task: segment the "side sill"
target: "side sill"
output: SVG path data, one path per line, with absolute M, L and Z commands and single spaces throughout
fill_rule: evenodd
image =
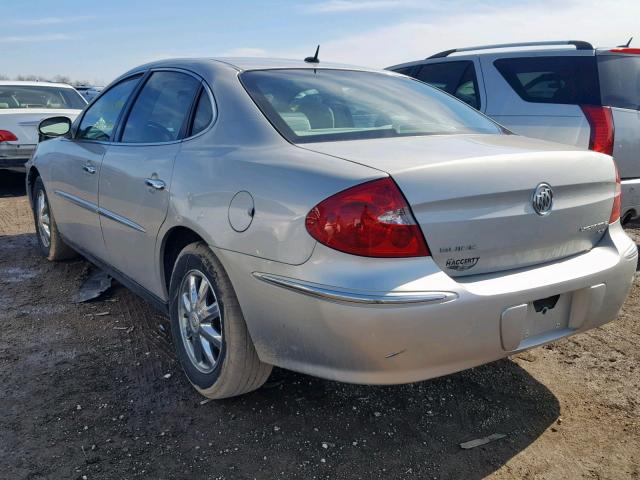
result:
M 259 272 L 253 272 L 254 277 L 266 283 L 310 296 L 330 301 L 370 305 L 390 305 L 425 304 L 441 304 L 456 300 L 459 296 L 453 292 L 428 291 L 384 292 L 350 290 L 291 278 L 283 276 Z
M 161 313 L 167 316 L 169 315 L 169 308 L 167 303 L 145 288 L 121 272 L 113 268 L 103 261 L 87 252 L 69 240 L 65 237 L 62 239 L 70 246 L 89 261 L 106 272 L 134 293 L 148 302 L 157 310 Z

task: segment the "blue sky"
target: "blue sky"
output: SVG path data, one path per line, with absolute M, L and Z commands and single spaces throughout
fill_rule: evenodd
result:
M 54 2 L 39 0 L 0 0 L 3 21 L 0 33 L 0 74 L 11 76 L 22 74 L 53 76 L 59 74 L 103 84 L 136 65 L 160 58 L 187 56 L 271 56 L 300 58 L 312 53 L 317 43 L 321 44 L 321 59 L 379 67 L 424 57 L 436 51 L 454 47 L 487 43 L 572 38 L 584 39 L 603 46 L 618 45 L 634 34 L 640 46 L 640 0 L 537 0 L 486 0 L 482 1 L 450 0 L 395 0 L 219 1 L 209 0 L 173 1 L 111 0 L 100 2 L 70 0 Z

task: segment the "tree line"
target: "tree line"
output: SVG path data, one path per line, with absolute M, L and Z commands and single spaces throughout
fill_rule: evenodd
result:
M 63 83 L 68 84 L 74 86 L 87 85 L 91 85 L 94 83 L 89 81 L 81 80 L 73 80 L 69 77 L 64 75 L 58 75 L 51 77 L 46 77 L 38 75 L 18 75 L 12 78 L 6 75 L 0 73 L 0 80 L 33 81 L 50 82 L 59 83 Z

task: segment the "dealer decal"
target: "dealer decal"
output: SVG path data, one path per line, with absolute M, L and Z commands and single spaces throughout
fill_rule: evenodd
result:
M 453 259 L 448 259 L 446 262 L 446 268 L 453 270 L 459 271 L 463 271 L 468 270 L 474 267 L 479 262 L 479 257 L 469 257 L 471 258 Z

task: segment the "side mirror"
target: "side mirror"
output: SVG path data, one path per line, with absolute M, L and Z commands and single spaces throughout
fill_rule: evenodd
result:
M 60 116 L 48 118 L 41 121 L 38 127 L 39 136 L 41 141 L 48 139 L 66 135 L 70 132 L 72 123 L 68 117 Z

